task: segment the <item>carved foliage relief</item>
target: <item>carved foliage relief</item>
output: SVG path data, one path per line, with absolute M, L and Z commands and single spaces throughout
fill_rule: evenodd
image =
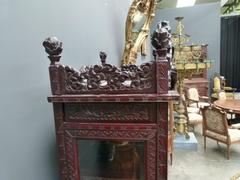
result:
M 152 113 L 156 108 L 153 104 L 137 104 L 113 103 L 91 104 L 87 103 L 79 104 L 71 104 L 71 103 L 65 105 L 66 115 L 67 119 L 65 120 L 76 121 L 80 121 L 78 120 L 85 121 L 151 121 L 153 122 L 155 120 L 154 117 L 150 117 Z
M 78 93 L 105 93 L 109 92 L 114 93 L 114 92 L 119 93 L 133 92 L 137 92 L 146 90 L 146 92 L 153 92 L 155 84 L 154 82 L 155 76 L 154 78 L 155 72 L 155 62 L 149 62 L 139 66 L 133 65 L 129 65 L 118 68 L 112 65 L 103 63 L 102 65 L 86 66 L 82 68 L 78 71 L 68 66 L 65 67 L 65 90 L 67 94 L 73 93 L 77 94 Z

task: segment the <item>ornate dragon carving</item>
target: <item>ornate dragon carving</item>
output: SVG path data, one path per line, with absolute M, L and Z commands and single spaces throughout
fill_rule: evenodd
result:
M 145 63 L 139 66 L 131 65 L 123 66 L 119 68 L 113 65 L 106 63 L 106 54 L 101 51 L 100 56 L 102 63 L 101 65 L 87 66 L 83 67 L 78 71 L 68 66 L 65 67 L 65 87 L 66 93 L 85 93 L 89 92 L 96 93 L 104 93 L 118 91 L 124 92 L 129 91 L 138 91 L 147 90 L 152 91 L 154 87 L 155 62 L 151 62 Z

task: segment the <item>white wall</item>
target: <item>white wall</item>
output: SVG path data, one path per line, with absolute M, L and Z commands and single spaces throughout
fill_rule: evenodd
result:
M 69 1 L 63 0 L 0 0 L 0 54 L 1 58 L 0 63 L 0 80 L 1 84 L 0 99 L 0 175 L 0 180 L 58 180 L 58 167 L 57 162 L 53 116 L 51 104 L 48 103 L 46 98 L 50 93 L 50 89 L 48 71 L 49 62 L 42 46 L 43 40 L 49 36 L 57 36 L 64 44 L 62 63 L 71 65 L 77 68 L 82 65 L 95 64 L 100 62 L 98 55 L 99 51 L 106 51 L 108 54 L 107 62 L 115 64 L 119 64 L 121 59 L 122 52 L 124 45 L 124 36 L 125 20 L 130 2 L 121 0 L 73 0 Z

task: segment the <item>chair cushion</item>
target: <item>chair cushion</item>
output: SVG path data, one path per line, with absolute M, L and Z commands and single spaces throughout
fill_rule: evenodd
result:
M 235 142 L 240 141 L 240 130 L 236 129 L 228 129 L 228 131 L 231 143 Z M 205 134 L 208 136 L 212 137 L 212 138 L 220 140 L 224 142 L 227 142 L 227 136 L 223 135 L 221 135 L 217 133 L 207 130 L 206 130 Z
M 200 109 L 196 107 L 187 107 L 188 114 L 189 113 L 199 113 L 200 111 Z
M 240 129 L 240 123 L 235 123 L 237 124 L 233 124 L 232 123 L 231 128 L 236 129 Z
M 188 113 L 188 116 L 190 124 L 193 123 L 201 123 L 203 119 L 202 115 L 195 113 Z
M 228 129 L 229 134 L 231 142 L 233 142 L 240 141 L 240 130 L 236 129 Z
M 227 99 L 226 94 L 226 93 L 222 91 L 223 92 L 219 92 L 218 95 L 218 99 L 221 100 L 226 100 Z
M 199 97 L 198 90 L 195 88 L 189 88 L 188 91 L 188 98 L 196 101 L 199 101 Z
M 210 104 L 206 102 L 198 102 L 199 109 L 200 108 L 204 108 L 206 106 L 210 106 Z M 197 103 L 193 103 L 189 105 L 191 106 L 189 107 L 197 107 Z

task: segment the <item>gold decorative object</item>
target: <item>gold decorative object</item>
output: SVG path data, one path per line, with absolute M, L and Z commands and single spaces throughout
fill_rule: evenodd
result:
M 146 55 L 146 43 L 147 39 L 150 29 L 150 25 L 155 15 L 155 11 L 156 5 L 159 1 L 160 0 L 133 0 L 127 16 L 125 30 L 125 47 L 122 59 L 122 64 L 125 65 L 132 64 L 136 64 L 137 54 L 140 51 L 142 55 Z
M 200 59 L 201 57 L 202 52 L 202 48 L 201 45 L 192 45 L 192 51 L 193 59 L 196 60 Z
M 183 46 L 181 51 L 181 55 L 182 59 L 186 59 L 186 61 L 191 62 L 192 62 L 193 58 L 193 55 L 192 50 L 190 46 Z
M 183 17 L 176 17 L 175 20 L 179 21 L 177 22 L 176 33 L 174 33 L 172 34 L 172 38 L 173 46 L 176 47 L 181 48 L 183 44 L 184 44 L 189 41 L 190 36 L 186 34 L 183 34 L 184 30 L 184 26 L 182 22 L 182 20 L 185 18 Z
M 176 126 L 177 130 L 178 133 L 183 134 L 189 139 L 187 121 L 185 114 L 184 116 L 185 111 L 182 97 L 184 96 L 183 89 L 183 80 L 186 78 L 190 78 L 195 73 L 203 71 L 205 69 L 211 68 L 211 61 L 206 59 L 201 59 L 201 57 L 205 57 L 206 55 L 206 46 L 208 45 L 198 45 L 186 46 L 185 43 L 189 41 L 190 37 L 189 35 L 185 34 L 184 33 L 184 26 L 182 22 L 183 18 L 184 17 L 176 17 L 178 18 L 174 18 L 178 21 L 177 25 L 176 32 L 177 33 L 173 34 L 172 39 L 173 45 L 175 49 L 174 54 L 174 64 L 177 70 L 177 80 L 178 90 L 180 95 L 180 99 L 177 111 L 178 111 L 179 115 L 179 121 L 178 121 Z

